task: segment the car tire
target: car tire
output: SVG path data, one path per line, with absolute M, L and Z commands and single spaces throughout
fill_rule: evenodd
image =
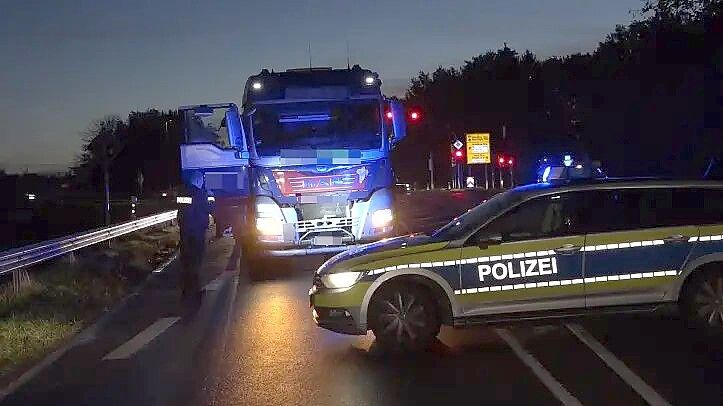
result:
M 428 290 L 418 284 L 394 282 L 380 288 L 371 299 L 369 310 L 369 321 L 370 329 L 374 332 L 377 342 L 384 348 L 397 352 L 413 352 L 425 350 L 433 343 L 440 330 L 441 323 L 439 314 L 434 301 Z
M 717 336 L 723 335 L 723 269 L 719 268 L 702 270 L 698 271 L 691 276 L 692 279 L 686 284 L 682 293 L 680 303 L 682 312 L 689 326 Z

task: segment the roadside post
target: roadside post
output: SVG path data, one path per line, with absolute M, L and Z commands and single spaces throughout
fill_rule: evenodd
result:
M 433 190 L 434 188 L 434 173 L 433 156 L 431 151 L 430 151 L 428 159 L 428 167 L 430 174 L 430 183 L 429 181 L 430 189 Z
M 451 144 L 452 166 L 454 169 L 453 188 L 457 188 L 462 189 L 462 164 L 464 156 L 462 149 L 464 147 L 464 143 L 458 139 L 457 139 Z

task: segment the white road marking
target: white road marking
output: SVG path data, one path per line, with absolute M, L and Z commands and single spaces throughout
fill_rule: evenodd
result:
M 667 401 L 630 369 L 620 360 L 606 348 L 581 326 L 577 324 L 566 324 L 566 326 L 577 338 L 585 344 L 617 374 L 621 378 L 630 386 L 647 402 L 651 405 L 656 406 L 671 405 Z
M 579 400 L 572 395 L 569 391 L 546 370 L 534 356 L 524 349 L 517 339 L 506 329 L 496 328 L 495 331 L 509 346 L 512 350 L 525 365 L 529 367 L 538 378 L 552 393 L 563 405 L 582 405 Z
M 167 268 L 178 256 L 178 251 L 172 255 L 169 259 L 157 268 L 156 269 L 151 272 L 153 273 L 159 273 L 164 272 Z
M 165 317 L 158 320 L 144 330 L 102 358 L 105 360 L 110 360 L 127 359 L 136 353 L 179 320 L 180 320 L 180 317 Z

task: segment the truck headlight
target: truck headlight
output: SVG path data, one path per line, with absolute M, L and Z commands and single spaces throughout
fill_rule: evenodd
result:
M 392 211 L 389 207 L 385 209 L 380 209 L 373 212 L 372 217 L 372 224 L 373 228 L 380 228 L 384 227 L 388 225 L 392 222 L 393 218 Z
M 335 273 L 323 275 L 321 276 L 321 280 L 324 286 L 328 288 L 347 288 L 352 286 L 360 279 L 364 272 L 342 272 L 340 273 Z
M 261 235 L 268 236 L 274 236 L 283 234 L 283 224 L 281 220 L 277 218 L 262 217 L 256 219 L 256 227 L 258 231 Z

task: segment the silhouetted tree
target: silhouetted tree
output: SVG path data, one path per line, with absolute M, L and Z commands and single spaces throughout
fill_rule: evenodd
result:
M 438 183 L 445 183 L 450 171 L 449 144 L 453 136 L 462 137 L 465 132 L 488 131 L 492 133 L 493 151 L 513 153 L 518 157 L 518 176 L 531 181 L 535 159 L 545 152 L 560 152 L 573 147 L 584 148 L 616 175 L 661 174 L 700 176 L 710 158 L 723 155 L 723 135 L 720 129 L 720 106 L 719 102 L 721 47 L 721 1 L 698 0 L 645 1 L 643 9 L 645 17 L 626 26 L 619 25 L 589 54 L 576 54 L 539 61 L 529 50 L 520 55 L 506 44 L 496 52 L 488 51 L 467 61 L 459 68 L 439 68 L 432 73 L 420 72 L 411 82 L 406 95 L 406 103 L 422 107 L 426 113 L 424 123 L 410 129 L 410 135 L 393 155 L 397 173 L 409 180 L 426 183 L 426 159 L 430 151 L 434 152 Z M 507 130 L 507 139 L 502 139 L 502 126 Z
M 126 195 L 139 193 L 149 193 L 167 189 L 178 183 L 179 175 L 179 150 L 182 137 L 180 119 L 176 111 L 161 112 L 153 109 L 142 112 L 131 112 L 126 122 L 114 115 L 94 122 L 84 134 L 84 143 L 82 151 L 73 170 L 76 185 L 82 188 L 98 191 L 102 190 L 102 166 L 108 158 L 105 154 L 108 146 L 112 148 L 112 159 L 108 162 L 111 176 L 111 192 Z M 142 173 L 144 177 L 142 190 L 139 189 L 138 173 Z

